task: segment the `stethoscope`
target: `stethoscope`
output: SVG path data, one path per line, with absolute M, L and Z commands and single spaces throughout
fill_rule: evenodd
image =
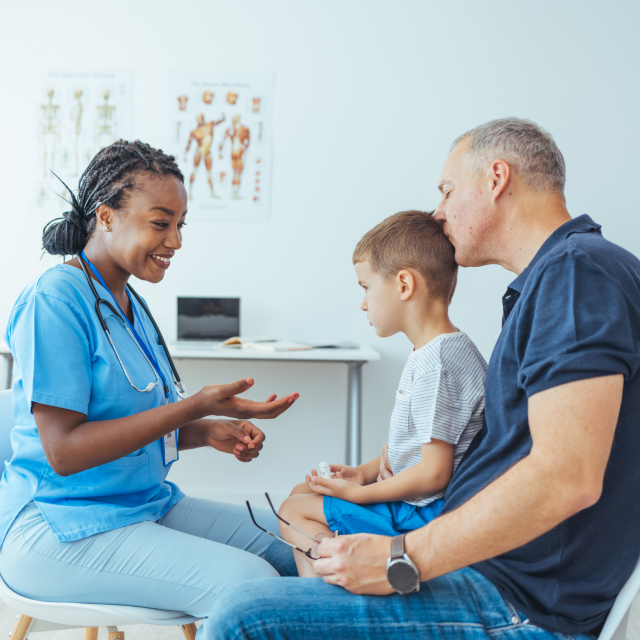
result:
M 147 348 L 142 340 L 132 328 L 127 318 L 122 316 L 111 303 L 100 297 L 85 264 L 85 260 L 105 288 L 111 293 L 108 287 L 100 275 L 82 251 L 77 257 L 89 285 L 96 300 L 95 309 L 102 328 L 126 377 L 133 389 L 141 393 L 153 391 L 162 378 L 165 398 L 169 398 L 169 389 L 158 363 L 151 352 Z M 151 382 L 143 389 L 138 388 L 131 379 L 113 341 L 109 328 L 101 312 L 100 305 L 104 305 L 120 320 L 154 373 L 156 382 Z M 162 347 L 173 373 L 175 389 L 181 399 L 185 397 L 186 392 L 161 332 L 146 304 L 133 288 L 127 283 L 126 288 L 128 292 L 134 296 L 151 322 L 157 334 L 159 343 Z

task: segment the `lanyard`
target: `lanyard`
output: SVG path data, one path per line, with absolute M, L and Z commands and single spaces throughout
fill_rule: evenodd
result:
M 108 291 L 121 313 L 124 320 L 142 349 L 161 379 L 163 383 L 165 398 L 169 398 L 169 389 L 163 372 L 156 358 L 148 346 L 148 338 L 141 319 L 132 300 L 128 290 L 124 288 L 129 298 L 135 316 L 146 340 L 142 340 L 140 336 L 123 311 L 115 297 L 100 274 L 92 263 L 88 259 L 83 250 L 81 256 L 87 263 L 102 286 Z

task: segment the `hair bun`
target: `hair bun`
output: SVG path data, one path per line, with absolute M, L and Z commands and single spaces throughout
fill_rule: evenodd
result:
M 76 255 L 82 251 L 87 243 L 89 234 L 82 218 L 76 210 L 72 210 L 64 213 L 62 218 L 55 219 L 50 222 L 43 228 L 43 250 L 52 255 Z
M 72 204 L 72 209 L 63 213 L 62 218 L 67 222 L 72 224 L 76 227 L 82 232 L 86 234 L 87 230 L 86 224 L 85 215 L 81 208 L 77 205 Z

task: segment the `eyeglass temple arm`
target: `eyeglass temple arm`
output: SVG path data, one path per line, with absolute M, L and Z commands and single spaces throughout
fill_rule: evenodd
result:
M 311 559 L 315 559 L 311 555 L 311 547 L 309 550 L 305 551 L 301 549 L 292 543 L 276 535 L 261 527 L 256 521 L 253 514 L 250 506 L 249 501 L 245 501 L 247 506 L 252 520 L 255 526 L 264 532 L 287 545 L 303 554 Z
M 279 516 L 272 503 L 268 494 L 269 493 L 264 493 L 274 514 L 278 519 L 299 533 L 312 540 L 317 543 L 317 539 L 313 536 L 312 536 L 293 525 Z

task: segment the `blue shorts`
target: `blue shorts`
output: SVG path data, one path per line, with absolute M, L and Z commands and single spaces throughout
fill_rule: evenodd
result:
M 394 536 L 418 529 L 436 518 L 439 514 L 443 505 L 443 499 L 437 499 L 422 508 L 400 501 L 359 505 L 336 498 L 325 496 L 323 500 L 323 509 L 329 528 L 333 531 L 338 530 L 340 535 L 367 533 Z

